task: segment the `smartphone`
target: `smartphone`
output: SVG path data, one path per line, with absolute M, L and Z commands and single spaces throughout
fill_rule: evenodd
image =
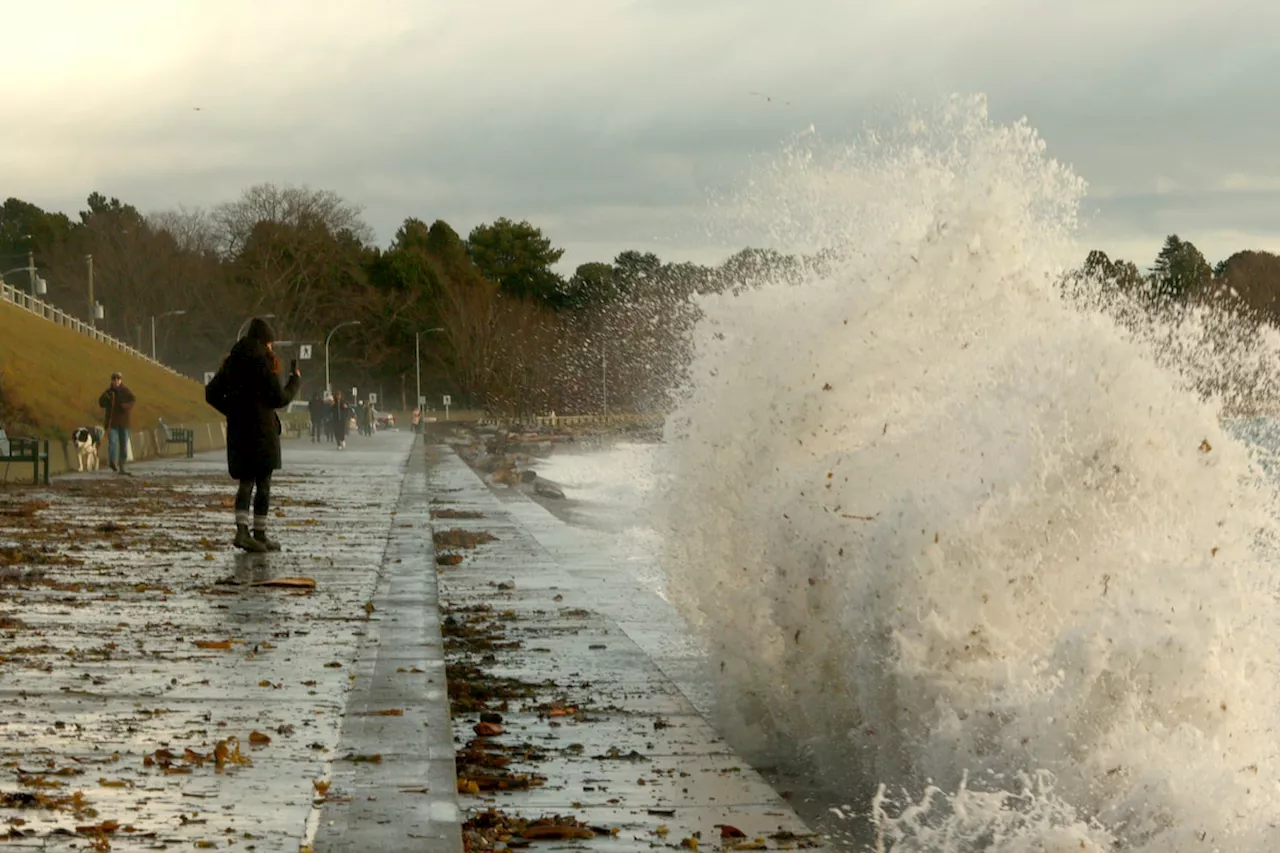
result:
M 297 366 L 298 364 L 297 359 L 292 359 L 290 366 L 290 373 L 292 374 L 297 373 L 298 368 Z

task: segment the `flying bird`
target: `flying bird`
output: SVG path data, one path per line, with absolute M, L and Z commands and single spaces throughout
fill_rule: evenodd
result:
M 747 94 L 764 98 L 767 102 L 773 102 L 773 97 L 760 92 L 752 91 Z M 781 101 L 782 104 L 789 106 L 791 105 L 791 101 Z

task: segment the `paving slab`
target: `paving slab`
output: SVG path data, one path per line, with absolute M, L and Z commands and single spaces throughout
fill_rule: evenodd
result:
M 671 607 L 616 559 L 517 490 L 488 485 L 446 445 L 432 445 L 428 481 L 438 517 L 433 522 L 440 554 L 460 556 L 460 562 L 439 566 L 439 589 L 461 805 L 472 823 L 464 825 L 464 840 L 480 849 L 493 841 L 479 830 L 492 810 L 527 821 L 553 817 L 586 831 L 566 843 L 577 849 L 628 850 L 704 845 L 730 849 L 791 849 L 820 843 L 788 804 L 721 739 L 703 715 L 712 708 L 706 658 Z M 494 539 L 473 544 L 450 531 L 490 534 Z M 497 721 L 501 734 L 482 724 Z

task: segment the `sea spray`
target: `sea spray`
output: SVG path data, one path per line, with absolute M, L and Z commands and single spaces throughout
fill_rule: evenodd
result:
M 673 598 L 712 648 L 726 721 L 741 740 L 753 734 L 803 753 L 824 784 L 866 805 L 867 843 L 898 851 L 1273 850 L 1280 838 L 1277 784 L 1276 586 L 1268 544 L 1277 529 L 1275 505 L 1244 445 L 1219 425 L 1217 400 L 1198 393 L 1184 371 L 1108 312 L 1064 296 L 1063 265 L 1083 255 L 1072 238 L 1084 186 L 1024 123 L 999 127 L 979 99 L 957 99 L 895 133 L 843 151 L 791 154 L 780 169 L 757 177 L 737 210 L 773 218 L 777 248 L 828 252 L 802 283 L 772 282 L 702 300 L 689 383 L 669 420 L 654 498 Z

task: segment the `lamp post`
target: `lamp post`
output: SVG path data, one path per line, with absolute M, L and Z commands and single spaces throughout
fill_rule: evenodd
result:
M 153 361 L 157 361 L 156 354 L 156 320 L 169 316 L 178 316 L 187 313 L 184 308 L 165 312 L 160 315 L 151 315 L 151 357 Z
M 244 321 L 237 332 L 235 339 L 237 341 L 243 336 L 248 326 L 255 317 L 250 317 Z M 265 313 L 267 314 L 257 315 L 265 319 L 273 319 L 276 315 L 273 313 Z
M 422 403 L 420 367 L 420 335 L 423 333 L 430 333 L 444 331 L 443 327 L 436 327 L 419 332 L 415 332 L 415 358 L 416 386 L 417 392 L 415 400 L 415 408 L 421 407 Z
M 30 279 L 30 285 L 31 295 L 33 298 L 44 293 L 46 280 L 36 275 L 33 262 L 29 257 L 29 262 L 27 266 L 18 267 L 0 273 L 0 281 L 3 281 L 4 277 L 10 274 L 22 271 L 28 272 Z
M 329 347 L 331 338 L 336 331 L 344 326 L 357 325 L 362 324 L 358 319 L 341 323 L 331 329 L 326 337 L 325 344 L 325 377 L 326 381 L 325 386 L 327 393 L 331 393 L 330 374 Z
M 24 269 L 28 274 L 30 294 L 33 299 L 38 296 L 43 295 L 45 291 L 45 280 L 37 275 L 34 259 L 34 249 L 29 249 L 27 253 L 27 265 L 23 267 L 18 267 L 0 274 L 0 281 L 3 281 L 4 276 Z M 24 234 L 21 238 L 30 242 L 33 238 L 31 234 Z

